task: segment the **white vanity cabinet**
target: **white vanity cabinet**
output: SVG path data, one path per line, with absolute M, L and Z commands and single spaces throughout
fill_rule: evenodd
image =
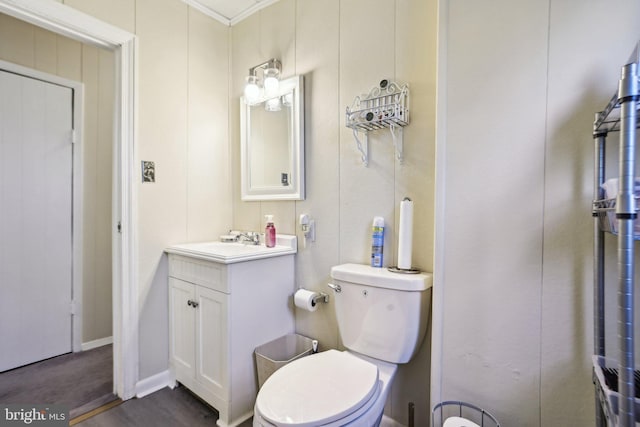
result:
M 219 399 L 224 399 L 228 384 L 226 352 L 221 344 L 227 342 L 227 311 L 228 295 L 211 289 L 171 277 L 169 281 L 171 319 L 170 323 L 171 339 L 170 354 L 176 378 L 186 386 L 198 394 L 212 394 Z
M 178 252 L 169 248 L 169 274 L 170 368 L 175 380 L 187 387 L 219 411 L 218 426 L 236 426 L 252 416 L 258 388 L 253 349 L 264 343 L 294 331 L 294 318 L 291 297 L 294 292 L 294 254 L 288 254 L 244 261 L 227 260 L 223 262 L 213 261 L 201 253 L 190 254 L 182 247 Z

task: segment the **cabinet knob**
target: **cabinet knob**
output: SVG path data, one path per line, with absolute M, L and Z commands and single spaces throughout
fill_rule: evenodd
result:
M 195 308 L 198 307 L 199 303 L 195 301 L 191 300 L 188 300 L 187 303 L 188 306 L 191 306 Z

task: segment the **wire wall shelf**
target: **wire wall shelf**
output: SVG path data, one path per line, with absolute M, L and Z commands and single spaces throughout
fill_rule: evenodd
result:
M 395 82 L 384 79 L 366 95 L 356 96 L 351 107 L 346 107 L 346 126 L 352 130 L 363 164 L 367 167 L 369 162 L 368 143 L 368 132 L 383 129 L 389 129 L 393 138 L 396 156 L 401 163 L 403 162 L 403 127 L 409 124 L 409 88 L 408 84 L 401 85 Z M 364 132 L 364 142 L 360 138 L 358 132 Z
M 618 222 L 616 216 L 616 198 L 611 198 L 609 199 L 602 199 L 593 201 L 592 216 L 598 219 L 599 227 L 602 231 L 616 235 L 618 235 Z M 634 234 L 633 236 L 634 240 L 640 240 L 640 219 L 636 219 L 634 222 Z M 640 197 L 636 197 L 636 206 L 640 206 Z
M 622 67 L 616 91 L 603 110 L 596 113 L 593 128 L 594 156 L 594 196 L 592 210 L 594 221 L 593 257 L 594 261 L 593 288 L 594 309 L 593 370 L 592 377 L 595 389 L 596 405 L 595 427 L 638 427 L 640 423 L 640 372 L 635 365 L 635 345 L 636 335 L 633 327 L 635 310 L 635 276 L 634 272 L 636 261 L 634 240 L 640 240 L 640 222 L 637 218 L 639 200 L 635 182 L 636 158 L 636 136 L 640 121 L 640 44 L 636 44 L 630 58 Z M 614 279 L 605 274 L 606 254 L 607 250 L 603 231 L 615 234 L 617 247 L 617 329 L 614 357 L 605 357 L 606 341 L 606 319 L 605 300 L 612 291 L 605 283 Z M 606 146 L 610 132 L 616 132 L 618 151 L 616 178 L 612 176 L 607 180 Z M 613 191 L 607 183 L 613 178 L 622 185 Z
M 620 101 L 616 93 L 607 105 L 604 110 L 597 113 L 594 123 L 594 134 L 603 133 L 605 134 L 609 132 L 616 132 L 620 131 L 620 123 L 621 119 L 620 114 Z M 637 121 L 635 125 L 636 129 L 640 129 L 640 121 Z M 636 111 L 640 111 L 640 104 L 635 104 Z
M 630 101 L 630 99 L 623 96 L 622 98 L 617 90 L 604 109 L 596 114 L 594 122 L 593 131 L 594 136 L 601 135 L 605 135 L 609 132 L 616 132 L 620 131 L 621 117 L 621 113 L 620 108 L 622 103 Z M 635 45 L 626 64 L 640 64 L 640 42 Z M 638 112 L 640 111 L 640 103 L 634 102 L 633 108 Z M 640 119 L 633 124 L 636 129 L 640 129 Z
M 618 369 L 619 363 L 614 359 L 601 356 L 593 356 L 594 376 L 594 383 L 596 387 L 596 394 L 601 403 L 607 426 L 615 426 L 619 425 L 619 404 L 620 394 L 618 390 L 618 384 L 619 378 Z M 640 421 L 640 371 L 636 369 L 633 374 L 634 376 L 634 418 L 636 427 Z

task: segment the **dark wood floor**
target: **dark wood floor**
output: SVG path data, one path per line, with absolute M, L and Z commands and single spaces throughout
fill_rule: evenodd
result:
M 66 406 L 73 413 L 74 409 L 91 406 L 91 402 L 99 402 L 97 406 L 102 405 L 105 401 L 116 398 L 112 395 L 113 387 L 113 371 L 112 344 L 86 351 L 68 354 L 52 358 L 8 371 L 0 373 L 0 403 L 7 404 L 11 403 L 30 404 L 58 404 Z
M 112 373 L 113 363 L 112 346 L 110 345 L 82 352 L 67 354 L 8 371 L 0 373 L 0 404 L 19 403 L 46 404 L 61 404 L 70 409 L 71 425 L 86 427 L 144 427 L 215 426 L 219 414 L 182 386 L 173 389 L 165 388 L 140 399 L 135 398 L 124 402 L 112 402 L 117 399 L 113 394 Z M 240 427 L 252 427 L 252 419 L 240 425 Z
M 139 399 L 135 398 L 124 402 L 75 425 L 81 427 L 182 427 L 215 426 L 218 418 L 218 413 L 189 392 L 186 388 L 180 386 L 173 389 L 165 388 Z M 250 419 L 239 427 L 251 427 L 252 423 Z

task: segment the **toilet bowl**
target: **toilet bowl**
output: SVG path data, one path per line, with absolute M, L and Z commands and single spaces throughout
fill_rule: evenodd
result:
M 373 427 L 379 425 L 390 388 L 399 363 L 407 363 L 413 356 L 422 342 L 428 321 L 432 276 L 428 274 L 398 275 L 384 269 L 355 264 L 345 264 L 331 268 L 333 282 L 328 286 L 332 289 L 341 340 L 347 351 L 330 350 L 298 359 L 284 366 L 272 374 L 259 391 L 254 408 L 253 427 Z
M 395 364 L 372 359 L 365 356 L 346 351 L 329 350 L 324 352 L 303 358 L 284 366 L 273 374 L 264 384 L 257 398 L 254 410 L 253 427 L 291 426 L 300 427 L 335 427 L 339 426 L 368 427 L 378 426 L 390 387 L 397 368 Z

